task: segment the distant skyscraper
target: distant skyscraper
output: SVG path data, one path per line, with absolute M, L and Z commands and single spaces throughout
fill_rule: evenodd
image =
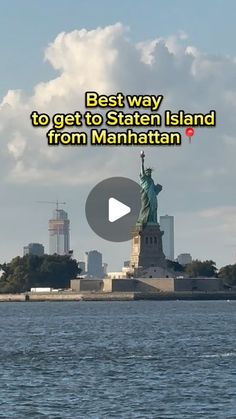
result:
M 95 250 L 91 250 L 93 251 L 86 252 L 85 255 L 85 261 L 87 273 L 88 276 L 92 277 L 103 278 L 104 274 L 103 266 L 102 261 L 102 254 L 99 252 Z
M 174 217 L 172 216 L 167 215 L 163 216 L 160 216 L 160 227 L 164 234 L 162 237 L 163 247 L 163 251 L 165 255 L 168 260 L 174 260 Z
M 49 253 L 52 254 L 64 255 L 69 253 L 70 246 L 69 239 L 69 230 L 70 222 L 68 218 L 68 214 L 64 210 L 60 209 L 56 209 L 53 213 L 53 218 L 49 220 Z
M 108 264 L 107 263 L 103 263 L 102 265 L 104 278 L 105 277 L 107 276 Z
M 85 271 L 86 273 L 88 270 L 88 253 L 90 252 L 85 252 L 84 255 L 84 261 L 85 267 L 84 265 Z
M 79 267 L 81 270 L 80 274 L 83 274 L 81 275 L 85 274 L 86 271 L 85 262 L 81 261 L 80 260 L 78 264 L 79 266 Z
M 177 259 L 178 263 L 184 266 L 188 264 L 192 263 L 192 258 L 190 254 L 188 253 L 185 253 L 178 255 Z
M 43 256 L 44 254 L 44 246 L 42 244 L 36 243 L 31 243 L 27 245 L 29 246 L 24 246 L 23 251 L 24 256 L 29 254 L 30 255 Z

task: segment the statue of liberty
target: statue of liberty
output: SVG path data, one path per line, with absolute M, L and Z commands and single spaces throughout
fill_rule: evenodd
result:
M 152 168 L 144 168 L 144 161 L 145 155 L 143 151 L 141 153 L 141 171 L 140 175 L 141 195 L 141 208 L 137 223 L 137 225 L 141 225 L 143 229 L 147 225 L 158 225 L 157 218 L 157 210 L 158 206 L 157 201 L 157 195 L 162 191 L 162 186 L 158 184 L 155 185 L 151 175 L 152 175 Z

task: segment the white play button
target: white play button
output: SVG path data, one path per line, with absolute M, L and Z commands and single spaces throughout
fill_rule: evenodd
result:
M 123 242 L 132 239 L 135 226 L 140 212 L 141 204 L 141 188 L 139 184 L 128 178 L 118 177 L 112 177 L 99 182 L 90 192 L 87 198 L 85 208 L 87 220 L 91 228 L 97 235 L 106 240 L 114 242 Z
M 128 214 L 131 212 L 131 208 L 120 201 L 114 198 L 109 198 L 109 204 L 108 217 L 110 222 L 114 222 L 119 219 Z

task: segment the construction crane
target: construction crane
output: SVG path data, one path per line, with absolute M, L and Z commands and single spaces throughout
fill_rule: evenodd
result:
M 36 201 L 37 203 L 46 204 L 52 204 L 56 205 L 56 209 L 57 217 L 56 219 L 58 220 L 58 214 L 60 210 L 59 207 L 59 205 L 66 205 L 66 202 L 60 202 L 57 200 L 55 201 Z M 57 227 L 56 240 L 56 248 L 57 252 L 56 252 L 58 255 L 59 251 L 59 231 Z
M 58 200 L 56 201 L 36 201 L 37 203 L 52 204 L 56 205 L 56 210 L 59 211 L 59 205 L 66 205 L 66 202 L 59 202 Z

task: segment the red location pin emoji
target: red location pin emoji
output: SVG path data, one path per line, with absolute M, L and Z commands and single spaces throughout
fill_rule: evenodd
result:
M 191 138 L 194 134 L 195 132 L 193 128 L 192 127 L 188 127 L 187 129 L 186 127 L 185 133 L 186 135 L 189 139 L 189 143 L 191 143 Z

